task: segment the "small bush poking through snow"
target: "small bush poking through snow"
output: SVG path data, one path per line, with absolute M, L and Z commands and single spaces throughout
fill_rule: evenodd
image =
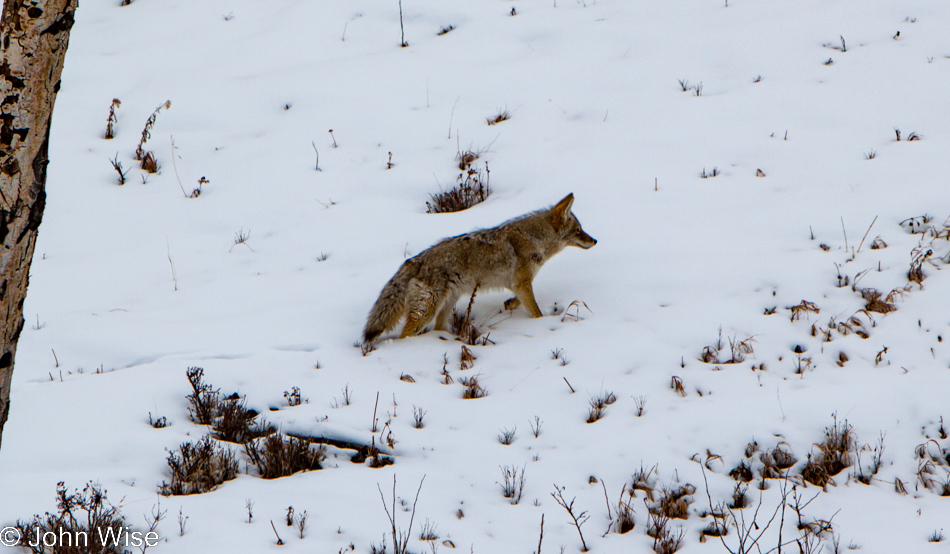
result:
M 321 462 L 326 458 L 326 446 L 312 448 L 309 442 L 293 437 L 288 437 L 275 433 L 267 437 L 247 442 L 244 446 L 251 464 L 256 466 L 261 477 L 265 479 L 272 479 L 287 476 L 300 471 L 317 470 L 322 468 Z
M 613 392 L 608 391 L 596 397 L 590 399 L 590 404 L 589 415 L 587 419 L 587 423 L 594 423 L 603 417 L 606 407 L 616 402 L 616 397 Z
M 616 507 L 617 516 L 614 525 L 614 531 L 620 534 L 624 534 L 634 529 L 635 526 L 634 511 L 632 504 L 634 497 L 632 493 L 627 500 L 623 500 L 622 496 Z
M 825 439 L 817 446 L 818 452 L 813 455 L 809 454 L 808 460 L 802 471 L 802 478 L 815 485 L 823 487 L 830 481 L 832 477 L 851 465 L 851 455 L 856 449 L 857 439 L 853 432 L 852 426 L 845 420 L 839 424 L 835 413 L 833 424 L 825 429 Z
M 205 436 L 196 443 L 183 443 L 177 451 L 170 451 L 167 460 L 171 475 L 171 482 L 163 481 L 159 487 L 159 492 L 164 495 L 185 495 L 209 492 L 224 482 L 235 478 L 238 472 L 238 463 L 233 453 L 229 448 L 221 446 L 209 436 Z
M 186 397 L 190 405 L 188 409 L 190 417 L 194 423 L 207 425 L 212 423 L 220 408 L 219 389 L 215 389 L 209 384 L 203 381 L 204 368 L 190 366 L 187 370 L 187 377 L 192 387 L 193 391 Z
M 118 98 L 114 98 L 110 106 L 108 119 L 107 120 L 107 126 L 106 131 L 104 137 L 106 139 L 110 139 L 114 138 L 114 126 L 117 122 L 117 118 L 115 114 L 115 109 L 121 106 L 121 102 Z
M 487 118 L 486 119 L 489 126 L 497 124 L 510 119 L 510 114 L 507 109 L 502 109 L 504 110 L 499 110 L 495 116 Z
M 107 491 L 97 484 L 90 481 L 81 492 L 77 491 L 69 493 L 64 483 L 60 481 L 57 485 L 56 498 L 57 509 L 55 513 L 47 513 L 43 516 L 35 515 L 30 521 L 18 521 L 16 527 L 20 540 L 19 545 L 34 554 L 45 554 L 51 552 L 59 554 L 122 554 L 127 551 L 123 542 L 109 539 L 126 532 L 128 527 L 120 511 L 120 506 L 114 506 L 107 500 Z M 45 537 L 56 537 L 55 548 L 49 549 L 41 543 L 35 545 L 31 538 L 36 536 Z
M 501 487 L 503 496 L 509 500 L 511 504 L 515 505 L 519 503 L 522 497 L 525 481 L 524 466 L 519 469 L 513 465 L 501 467 L 503 482 L 497 484 Z
M 431 200 L 427 203 L 427 213 L 448 213 L 462 211 L 484 201 L 491 194 L 490 179 L 490 172 L 486 162 L 484 171 L 475 167 L 470 167 L 458 176 L 457 184 L 447 191 L 430 195 Z
M 190 367 L 186 372 L 193 391 L 186 397 L 189 403 L 188 409 L 190 418 L 197 424 L 212 425 L 214 438 L 228 442 L 241 443 L 274 432 L 263 420 L 255 424 L 257 412 L 246 407 L 246 397 L 239 397 L 236 393 L 222 399 L 220 393 L 220 389 L 216 389 L 211 385 L 203 380 L 204 368 Z
M 464 386 L 463 397 L 465 399 L 475 399 L 487 396 L 487 391 L 482 387 L 478 381 L 478 375 L 467 378 L 460 378 L 459 381 Z
M 212 428 L 214 437 L 219 440 L 242 444 L 252 439 L 272 433 L 275 429 L 267 425 L 262 416 L 261 421 L 254 423 L 258 415 L 254 410 L 248 409 L 246 405 L 246 397 L 239 397 L 235 394 L 219 403 Z
M 688 483 L 677 488 L 663 488 L 659 498 L 653 505 L 649 507 L 650 512 L 670 519 L 688 519 L 689 513 L 689 506 L 693 501 L 692 495 L 696 490 L 694 486 Z

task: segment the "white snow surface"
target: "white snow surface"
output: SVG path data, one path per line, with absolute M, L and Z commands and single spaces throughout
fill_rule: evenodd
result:
M 931 489 L 918 478 L 918 444 L 946 457 L 950 443 L 940 432 L 950 389 L 950 278 L 947 274 L 950 158 L 950 3 L 920 0 L 731 0 L 636 2 L 625 0 L 402 0 L 406 47 L 401 49 L 398 1 L 136 0 L 126 7 L 113 0 L 79 5 L 52 124 L 47 206 L 35 254 L 0 461 L 0 525 L 53 510 L 56 482 L 75 488 L 97 481 L 137 529 L 158 501 L 168 512 L 156 550 L 175 552 L 368 552 L 390 532 L 378 486 L 389 500 L 395 475 L 399 526 L 408 529 L 412 501 L 423 477 L 409 549 L 414 552 L 534 552 L 544 515 L 543 552 L 578 552 L 581 539 L 551 495 L 556 484 L 591 517 L 581 530 L 594 552 L 649 552 L 653 545 L 643 491 L 633 500 L 636 528 L 625 535 L 608 531 L 617 503 L 636 470 L 653 468 L 656 488 L 695 485 L 688 519 L 669 524 L 684 531 L 682 553 L 726 552 L 718 538 L 701 538 L 711 503 L 729 500 L 735 483 L 729 475 L 753 439 L 766 451 L 782 442 L 798 459 L 787 484 L 790 488 L 834 419 L 852 425 L 863 452 L 824 489 L 801 483 L 805 519 L 832 521 L 821 547 L 862 552 L 938 552 L 945 544 L 927 542 L 941 528 L 950 535 L 950 501 L 939 494 L 949 466 L 932 461 Z M 589 251 L 569 248 L 544 265 L 533 286 L 545 317 L 500 313 L 506 292 L 479 293 L 472 312 L 495 344 L 476 346 L 474 368 L 459 370 L 461 343 L 444 331 L 401 340 L 392 331 L 365 357 L 354 344 L 381 288 L 403 261 L 444 237 L 469 232 L 554 203 L 573 191 L 575 213 L 598 244 Z M 165 451 L 209 433 L 188 418 L 186 368 L 197 365 L 222 393 L 236 392 L 282 430 L 385 443 L 372 415 L 393 434 L 392 465 L 379 469 L 349 462 L 350 452 L 331 448 L 324 469 L 266 481 L 251 468 L 209 494 L 159 498 L 156 486 L 168 477 Z M 459 151 L 472 149 L 489 165 L 493 193 L 485 202 L 455 214 L 426 214 L 428 196 L 456 183 Z M 722 341 L 751 339 L 754 352 L 736 364 L 702 362 L 703 347 L 715 344 L 721 328 Z M 146 145 L 162 168 L 149 176 L 131 159 L 147 117 L 165 100 Z M 499 487 L 503 467 L 525 468 L 524 498 L 513 506 Z M 893 294 L 891 313 L 864 312 L 863 287 Z M 618 398 L 595 424 L 586 423 L 590 400 L 610 391 Z M 310 514 L 303 539 L 283 524 L 287 506 Z M 761 494 L 760 524 L 779 505 L 782 480 Z M 907 282 L 917 248 L 931 249 L 921 284 Z M 463 400 L 460 379 L 477 374 L 488 396 Z M 882 466 L 868 486 L 854 477 L 868 468 L 883 434 Z M 114 140 L 103 139 L 111 99 L 120 98 Z M 417 539 L 425 519 L 438 526 L 432 546 Z M 796 514 L 786 511 L 783 539 L 798 537 Z M 289 408 L 283 394 L 298 386 L 307 404 Z M 791 307 L 805 300 L 819 307 L 793 321 Z M 108 160 L 115 157 L 130 171 L 123 187 Z M 761 540 L 763 552 L 779 541 L 776 521 Z M 749 486 L 748 522 L 760 498 L 756 480 Z M 423 429 L 413 428 L 413 406 L 426 410 Z M 502 446 L 497 435 L 516 427 L 514 443 Z M 148 416 L 168 418 L 170 427 L 153 430 Z M 489 127 L 485 120 L 505 110 L 511 119 Z M 207 179 L 198 198 L 185 198 L 202 178 Z M 442 384 L 443 355 L 454 384 Z M 844 334 L 846 322 L 869 335 Z M 272 519 L 286 544 L 276 547 Z M 189 517 L 183 536 L 175 519 Z M 681 379 L 685 397 L 670 386 Z M 735 529 L 725 543 L 736 550 Z

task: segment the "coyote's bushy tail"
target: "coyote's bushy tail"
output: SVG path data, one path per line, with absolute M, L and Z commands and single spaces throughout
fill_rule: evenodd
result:
M 410 281 L 418 272 L 418 264 L 410 259 L 403 263 L 397 272 L 384 287 L 369 314 L 363 332 L 363 339 L 364 345 L 369 345 L 382 334 L 394 328 L 405 313 L 407 308 L 408 292 Z

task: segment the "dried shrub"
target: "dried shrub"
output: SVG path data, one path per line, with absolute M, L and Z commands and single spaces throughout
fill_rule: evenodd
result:
M 728 338 L 730 357 L 726 360 L 721 360 L 720 355 L 723 351 L 725 347 L 722 338 L 722 329 L 720 328 L 717 340 L 713 345 L 709 345 L 703 348 L 700 358 L 704 363 L 717 364 L 736 364 L 745 361 L 748 356 L 754 356 L 754 349 L 752 345 L 755 341 L 754 337 L 749 337 L 743 340 L 739 340 L 737 335 Z
M 326 458 L 326 447 L 322 445 L 317 448 L 312 448 L 309 442 L 295 437 L 285 437 L 277 432 L 266 437 L 247 442 L 244 447 L 250 463 L 256 466 L 261 477 L 265 479 L 272 479 L 287 476 L 300 471 L 317 470 L 322 468 L 321 462 Z
M 477 358 L 471 350 L 466 345 L 462 345 L 461 349 L 460 360 L 460 370 L 465 370 L 469 369 L 473 367 L 474 363 Z
M 729 476 L 735 480 L 745 483 L 751 482 L 754 477 L 751 466 L 743 460 L 738 465 L 729 472 Z
M 157 173 L 159 169 L 159 166 L 153 152 L 150 151 L 145 153 L 141 161 L 141 169 L 150 173 Z
M 788 448 L 786 444 L 778 444 L 772 451 L 771 455 L 778 469 L 783 470 L 790 468 L 798 461 Z
M 302 404 L 306 401 L 302 398 L 300 388 L 294 385 L 290 391 L 284 391 L 283 396 L 287 400 L 289 408 L 290 407 L 298 406 Z
M 510 119 L 510 112 L 506 109 L 502 109 L 504 110 L 499 110 L 495 116 L 487 118 L 486 119 L 489 126 L 497 124 Z
M 450 328 L 453 333 L 459 336 L 462 341 L 468 345 L 485 345 L 493 341 L 488 338 L 488 334 L 483 334 L 477 325 L 473 322 L 471 312 L 478 289 L 477 285 L 472 293 L 468 304 L 464 312 L 460 312 L 456 309 L 453 309 Z M 472 366 L 466 362 L 472 362 L 476 359 L 469 349 L 463 348 L 462 359 L 460 363 L 460 369 L 467 369 Z M 466 356 L 466 350 L 469 352 Z
M 56 492 L 56 501 L 57 507 L 55 513 L 47 512 L 44 516 L 34 515 L 30 521 L 18 521 L 15 527 L 19 537 L 19 543 L 14 545 L 3 543 L 7 546 L 19 546 L 34 554 L 123 554 L 127 552 L 124 542 L 109 539 L 128 532 L 128 527 L 120 511 L 121 506 L 115 506 L 107 500 L 107 491 L 98 484 L 90 482 L 80 491 L 69 492 L 63 482 L 58 482 Z M 55 546 L 50 547 L 32 542 L 31 537 L 45 537 L 47 533 L 56 538 Z
M 824 432 L 825 438 L 821 443 L 816 445 L 817 452 L 808 455 L 808 460 L 802 470 L 802 478 L 813 484 L 823 487 L 836 475 L 851 464 L 851 457 L 856 449 L 857 439 L 853 431 L 853 427 L 845 420 L 839 424 L 835 413 L 833 425 L 826 428 Z
M 604 416 L 604 412 L 607 406 L 615 403 L 617 399 L 613 392 L 608 391 L 590 399 L 590 406 L 589 415 L 586 421 L 588 424 L 596 422 Z
M 748 486 L 740 483 L 737 483 L 732 494 L 731 500 L 728 507 L 734 509 L 741 509 L 747 507 L 749 504 L 749 500 L 746 493 Z
M 941 496 L 950 496 L 950 454 L 950 448 L 943 448 L 935 439 L 931 439 L 926 442 L 917 446 L 915 452 L 918 461 L 917 480 L 919 485 Z M 898 491 L 907 494 L 903 484 L 896 480 L 895 487 Z M 941 423 L 941 437 L 944 434 Z
M 730 513 L 726 506 L 720 503 L 705 515 L 712 516 L 712 520 L 701 532 L 701 536 L 721 537 L 728 534 L 728 528 L 727 523 L 730 517 Z
M 427 213 L 448 213 L 462 211 L 484 201 L 491 194 L 490 179 L 490 172 L 486 162 L 484 172 L 480 169 L 472 166 L 459 175 L 455 186 L 447 191 L 430 195 L 431 200 L 427 203 Z
M 199 367 L 188 367 L 187 372 L 187 377 L 192 387 L 192 392 L 186 397 L 189 403 L 189 415 L 194 423 L 207 425 L 212 424 L 220 408 L 220 389 L 214 389 L 210 384 L 203 382 L 204 369 Z
M 628 489 L 630 496 L 633 497 L 637 491 L 641 491 L 645 493 L 646 498 L 653 502 L 654 498 L 654 486 L 655 476 L 653 475 L 657 468 L 656 464 L 647 470 L 642 466 L 634 472 L 632 482 Z
M 427 410 L 413 406 L 413 427 L 417 429 L 421 429 L 425 426 L 424 422 L 424 418 L 427 413 Z
M 785 308 L 791 311 L 790 321 L 794 321 L 801 318 L 802 316 L 806 316 L 810 312 L 816 314 L 820 312 L 818 306 L 814 303 L 803 299 L 800 304 Z
M 250 440 L 272 433 L 276 429 L 266 424 L 262 417 L 259 423 L 255 421 L 258 415 L 256 411 L 246 408 L 246 397 L 239 397 L 235 394 L 219 403 L 213 426 L 213 434 L 216 439 L 234 443 L 244 443 Z
M 164 428 L 170 426 L 170 423 L 167 418 L 168 417 L 162 416 L 153 419 L 151 412 L 149 412 L 149 422 L 152 427 L 158 429 Z
M 118 153 L 116 153 L 116 157 L 109 160 L 114 169 L 118 173 L 117 181 L 119 185 L 123 185 L 126 183 L 127 179 L 128 170 L 123 168 L 121 161 L 118 160 Z
M 263 419 L 256 421 L 258 415 L 256 411 L 246 408 L 246 397 L 240 397 L 235 393 L 225 398 L 221 397 L 220 390 L 203 380 L 204 370 L 199 367 L 188 367 L 187 376 L 193 392 L 186 396 L 189 403 L 188 409 L 190 418 L 197 424 L 211 425 L 214 438 L 228 442 L 241 443 L 274 432 L 273 428 L 267 425 Z
M 476 375 L 469 378 L 460 378 L 459 381 L 464 387 L 463 394 L 463 399 L 475 399 L 487 396 L 487 391 L 482 387 L 478 381 L 478 376 Z
M 617 517 L 614 526 L 615 533 L 624 534 L 635 528 L 634 510 L 632 504 L 633 497 L 632 493 L 628 500 L 623 500 L 622 496 L 616 507 Z
M 515 465 L 501 467 L 503 482 L 498 484 L 502 490 L 503 497 L 509 500 L 512 505 L 516 505 L 521 501 L 525 480 L 524 466 L 519 470 Z
M 459 169 L 463 171 L 467 171 L 474 162 L 480 157 L 480 153 L 470 150 L 463 152 L 459 152 L 456 157 L 459 163 L 458 164 Z
M 933 250 L 930 248 L 915 247 L 911 254 L 911 261 L 907 276 L 908 280 L 918 284 L 919 286 L 926 277 L 921 266 L 933 255 Z
M 671 519 L 688 519 L 689 513 L 689 505 L 694 501 L 691 495 L 695 492 L 696 488 L 692 485 L 688 483 L 676 488 L 662 488 L 658 500 L 648 509 L 651 513 Z
M 169 451 L 167 460 L 171 475 L 171 482 L 162 481 L 158 491 L 163 495 L 184 495 L 204 493 L 212 490 L 221 484 L 236 477 L 238 470 L 238 463 L 232 451 L 226 447 L 221 446 L 209 436 L 205 436 L 196 443 L 183 443 L 177 451 Z
M 861 289 L 861 294 L 866 302 L 865 309 L 869 312 L 873 312 L 885 314 L 897 309 L 895 305 L 891 303 L 886 299 L 882 300 L 882 293 L 876 289 L 870 288 Z M 893 298 L 889 294 L 888 299 Z
M 118 98 L 114 98 L 110 106 L 108 119 L 107 120 L 107 128 L 104 137 L 106 139 L 110 139 L 114 138 L 114 126 L 117 122 L 117 118 L 115 114 L 116 109 L 121 106 L 121 102 Z
M 154 110 L 148 119 L 141 134 L 141 138 L 134 154 L 134 159 L 141 162 L 141 168 L 150 173 L 156 173 L 159 168 L 156 157 L 153 152 L 143 150 L 147 141 L 151 136 L 151 129 L 155 123 L 157 116 L 161 109 L 169 109 L 171 105 L 171 101 L 166 101 Z
M 651 513 L 650 516 L 651 520 L 647 535 L 654 538 L 654 542 L 652 548 L 655 553 L 660 554 L 672 554 L 679 550 L 684 536 L 684 532 L 680 526 L 675 532 L 668 527 L 669 518 Z
M 672 376 L 671 381 L 671 388 L 682 396 L 684 397 L 687 396 L 682 378 L 676 376 Z

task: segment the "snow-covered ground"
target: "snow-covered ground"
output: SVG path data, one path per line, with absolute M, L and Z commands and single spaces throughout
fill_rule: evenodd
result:
M 786 485 L 790 489 L 833 420 L 852 424 L 862 454 L 802 511 L 803 521 L 830 520 L 821 548 L 870 552 L 939 552 L 927 539 L 950 526 L 946 426 L 950 385 L 950 281 L 947 277 L 950 156 L 950 4 L 921 0 L 684 1 L 574 0 L 402 0 L 406 47 L 401 49 L 398 1 L 137 0 L 122 8 L 117 0 L 80 5 L 53 120 L 46 213 L 37 245 L 0 464 L 0 524 L 53 510 L 56 482 L 75 488 L 97 480 L 138 529 L 158 501 L 167 511 L 159 550 L 258 552 L 276 548 L 272 519 L 291 552 L 369 552 L 390 530 L 377 486 L 412 505 L 421 478 L 410 552 L 536 552 L 543 515 L 543 552 L 578 552 L 581 539 L 551 494 L 556 484 L 588 516 L 583 538 L 595 552 L 648 552 L 654 543 L 644 491 L 636 492 L 633 532 L 607 532 L 624 490 L 643 467 L 657 488 L 695 485 L 687 519 L 669 523 L 685 532 L 680 552 L 725 552 L 718 538 L 700 539 L 711 503 L 730 500 L 735 483 L 729 475 L 753 439 L 766 451 L 781 443 L 798 458 Z M 474 367 L 459 370 L 461 344 L 445 332 L 383 342 L 365 357 L 354 344 L 379 290 L 404 260 L 440 240 L 550 205 L 573 191 L 574 212 L 599 244 L 589 251 L 569 249 L 548 262 L 533 284 L 545 318 L 499 313 L 508 293 L 479 293 L 473 312 L 495 344 L 473 347 Z M 224 393 L 237 392 L 282 430 L 383 444 L 391 431 L 394 464 L 378 469 L 349 462 L 350 452 L 332 448 L 324 469 L 269 481 L 245 472 L 210 493 L 159 498 L 156 486 L 168 477 L 165 452 L 209 432 L 188 419 L 186 368 L 193 366 Z M 456 183 L 459 151 L 480 151 L 494 192 L 484 203 L 455 214 L 426 214 L 428 196 Z M 162 167 L 157 175 L 144 174 L 132 158 L 147 118 L 163 102 L 146 145 Z M 721 330 L 725 363 L 731 338 L 753 347 L 740 364 L 702 362 Z M 502 467 L 524 469 L 524 497 L 516 506 L 501 495 Z M 757 518 L 762 527 L 779 504 L 783 480 L 770 480 Z M 599 422 L 587 423 L 590 400 L 611 391 L 617 398 Z M 310 514 L 303 539 L 283 524 L 287 507 Z M 866 311 L 866 288 L 878 289 L 897 311 Z M 487 397 L 463 400 L 460 379 L 478 375 Z M 868 486 L 856 481 L 869 467 L 883 435 L 881 466 Z M 912 260 L 928 250 L 922 284 L 907 281 Z M 789 508 L 781 528 L 784 541 L 800 535 L 797 514 Z M 103 139 L 111 99 L 120 98 L 113 140 Z M 758 475 L 748 488 L 747 524 L 759 500 Z M 779 543 L 777 519 L 761 540 L 763 552 Z M 438 541 L 417 540 L 425 520 L 437 526 Z M 308 402 L 291 408 L 283 395 L 295 386 Z M 823 489 L 807 483 L 796 490 L 805 503 Z M 123 187 L 109 161 L 114 158 L 130 171 Z M 423 429 L 413 427 L 413 406 L 426 410 Z M 507 110 L 511 119 L 489 127 L 485 120 Z M 512 444 L 500 444 L 498 434 L 517 428 Z M 397 525 L 408 529 L 410 513 L 398 508 Z M 725 543 L 736 551 L 740 533 L 733 528 Z M 819 311 L 789 310 L 807 300 Z M 172 425 L 153 430 L 150 415 Z

